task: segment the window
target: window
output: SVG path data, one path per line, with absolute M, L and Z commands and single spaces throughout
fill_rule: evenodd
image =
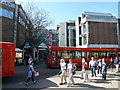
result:
M 13 19 L 13 12 L 9 10 L 2 8 L 0 8 L 0 11 L 3 11 L 1 12 L 0 13 L 0 17 L 1 16 L 8 18 Z
M 26 20 L 26 15 L 25 14 L 21 8 L 19 8 L 19 11 Z
M 15 8 L 15 4 L 8 2 L 9 1 L 0 0 L 0 3 L 10 7 Z
M 2 62 L 2 48 L 0 48 L 0 66 Z
M 64 50 L 62 53 L 62 57 L 64 57 L 66 59 L 74 59 L 75 57 L 75 51 L 69 50 Z
M 92 51 L 91 54 L 92 55 L 96 58 L 115 58 L 116 54 L 116 52 L 106 51 Z
M 84 45 L 87 44 L 87 36 L 85 34 L 83 37 L 83 43 Z
M 52 56 L 53 60 L 56 60 L 56 52 L 52 52 Z
M 82 52 L 80 51 L 75 51 L 75 59 L 81 59 L 82 57 Z
M 21 17 L 19 17 L 19 21 L 24 27 L 25 25 L 25 23 Z

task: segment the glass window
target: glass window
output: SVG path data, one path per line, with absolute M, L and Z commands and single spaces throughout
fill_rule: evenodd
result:
M 2 62 L 2 49 L 0 47 L 0 66 Z
M 56 52 L 52 52 L 52 57 L 54 61 L 56 57 L 55 58 L 56 54 L 55 56 Z
M 2 8 L 0 8 L 0 12 L 1 10 L 0 15 L 1 16 L 8 18 L 13 19 L 13 12 L 9 10 Z
M 64 50 L 62 53 L 62 57 L 66 59 L 74 59 L 75 57 L 75 51 L 69 50 Z
M 87 36 L 85 34 L 83 38 L 83 43 L 84 45 L 87 44 Z
M 107 58 L 115 58 L 116 54 L 116 52 L 107 52 Z
M 21 8 L 19 8 L 19 11 L 26 20 L 26 15 L 25 14 Z
M 81 51 L 75 51 L 75 59 L 81 59 L 82 58 L 82 54 Z
M 10 7 L 15 8 L 15 4 L 8 2 L 9 1 L 0 0 L 0 3 L 6 5 Z
M 114 58 L 116 56 L 116 52 L 106 51 L 92 51 L 91 54 L 92 55 L 96 58 Z
M 21 17 L 19 17 L 19 21 L 24 27 L 25 25 L 25 23 Z

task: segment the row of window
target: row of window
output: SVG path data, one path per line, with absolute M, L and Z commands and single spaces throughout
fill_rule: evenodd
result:
M 0 15 L 0 16 L 7 17 L 5 18 L 13 19 L 13 12 L 9 10 L 2 8 L 0 8 L 0 12 L 1 10 Z
M 19 21 L 24 27 L 26 25 L 22 18 L 20 17 L 19 16 Z
M 4 0 L 0 0 L 0 4 L 3 4 L 10 7 L 15 8 L 15 4 L 9 2 Z
M 26 15 L 25 14 L 21 8 L 19 8 L 19 11 L 26 20 Z
M 93 51 L 89 52 L 76 51 L 70 50 L 72 51 L 68 50 L 64 50 L 62 53 L 62 57 L 64 57 L 66 59 L 80 59 L 84 56 L 87 58 L 91 58 L 91 56 L 94 56 L 96 58 L 115 58 L 116 54 L 116 52 L 106 51 L 98 51 L 100 52 L 96 51 L 92 52 Z M 54 59 L 55 58 L 57 57 L 55 56 L 59 56 L 60 56 L 60 52 L 57 52 L 57 55 L 56 54 L 56 52 L 51 53 L 54 55 L 52 55 Z

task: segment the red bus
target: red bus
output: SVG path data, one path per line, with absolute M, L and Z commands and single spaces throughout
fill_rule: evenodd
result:
M 114 57 L 118 56 L 118 49 L 102 48 L 84 48 L 68 47 L 49 47 L 50 52 L 49 56 L 50 56 L 48 60 L 46 62 L 48 67 L 59 67 L 60 65 L 59 66 L 60 62 L 60 58 L 63 57 L 66 63 L 67 61 L 68 63 L 69 59 L 72 59 L 74 64 L 75 62 L 76 64 L 76 66 L 81 66 L 82 64 L 82 60 L 81 60 L 83 56 L 86 58 L 87 62 L 89 62 L 91 57 L 91 56 L 95 56 L 93 57 L 97 60 L 100 58 L 105 58 L 105 59 L 109 65 L 110 58 L 116 58 Z
M 0 42 L 0 60 L 1 58 L 0 63 L 1 69 L 3 71 L 0 71 L 1 72 L 3 73 L 0 75 L 0 77 L 10 76 L 13 76 L 14 74 L 14 66 L 15 60 L 14 62 L 15 58 L 15 44 L 13 43 L 4 42 Z

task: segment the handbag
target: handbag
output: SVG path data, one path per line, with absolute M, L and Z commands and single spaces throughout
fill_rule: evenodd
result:
M 35 76 L 39 76 L 39 72 L 37 72 L 36 71 Z

